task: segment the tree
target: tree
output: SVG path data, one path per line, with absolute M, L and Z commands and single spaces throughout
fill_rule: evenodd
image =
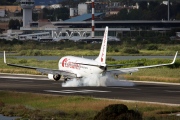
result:
M 152 12 L 149 10 L 143 10 L 141 15 L 141 19 L 144 20 L 153 20 L 152 16 Z
M 12 3 L 16 2 L 16 0 L 7 0 L 7 2 Z
M 21 25 L 21 22 L 20 24 L 19 20 L 16 19 L 16 20 L 11 19 L 9 22 L 9 29 L 19 29 Z
M 12 18 L 9 22 L 9 29 L 13 29 L 14 20 Z
M 154 20 L 163 20 L 161 19 L 166 20 L 167 20 L 167 6 L 162 4 L 160 6 L 156 7 L 152 13 L 152 18 L 153 16 Z
M 19 21 L 20 20 L 15 19 L 17 20 L 14 20 L 14 29 L 19 29 L 21 25 Z
M 128 19 L 131 20 L 141 20 L 142 18 L 142 11 L 136 9 L 132 9 L 132 11 L 131 9 L 128 15 Z
M 180 12 L 180 3 L 173 3 L 170 7 L 170 19 L 175 19 L 179 20 L 178 14 L 179 16 Z
M 0 5 L 13 5 L 13 3 L 17 2 L 15 1 L 17 0 L 0 0 Z
M 65 20 L 69 18 L 69 9 L 65 7 L 58 9 L 57 12 L 55 12 L 57 16 L 58 20 L 59 19 Z
M 176 20 L 180 20 L 180 13 L 178 13 L 175 18 Z
M 148 9 L 151 11 L 153 11 L 156 7 L 160 5 L 160 3 L 156 1 L 150 1 L 149 4 Z
M 139 9 L 143 10 L 147 10 L 148 8 L 148 6 L 147 1 L 143 1 L 139 2 Z
M 0 5 L 6 5 L 6 0 L 0 0 Z
M 121 10 L 120 10 L 117 15 L 117 19 L 120 20 L 127 20 L 128 18 L 128 12 L 126 8 Z
M 43 13 L 47 13 L 42 16 L 46 19 L 50 19 L 51 21 L 55 21 L 56 19 L 59 20 L 60 19 L 65 20 L 69 18 L 69 9 L 65 7 L 61 7 L 63 8 L 51 9 L 44 8 L 43 10 Z

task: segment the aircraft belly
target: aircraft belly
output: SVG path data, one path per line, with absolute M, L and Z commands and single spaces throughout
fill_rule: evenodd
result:
M 103 72 L 100 68 L 96 67 L 90 67 L 89 72 L 89 74 L 99 74 Z
M 93 74 L 98 74 L 102 73 L 102 70 L 96 67 L 88 67 L 88 69 L 81 69 L 73 72 L 76 72 L 77 76 L 78 76 L 79 73 L 80 77 L 87 77 Z

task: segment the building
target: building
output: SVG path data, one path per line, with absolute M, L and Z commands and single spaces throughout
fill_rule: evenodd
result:
M 82 3 L 78 4 L 78 15 L 80 15 L 92 13 L 92 2 L 90 1 L 91 2 Z M 108 2 L 99 2 L 95 1 L 94 3 L 95 5 L 95 13 L 106 13 L 108 10 Z
M 5 17 L 5 10 L 4 9 L 0 9 L 0 17 Z
M 17 11 L 21 11 L 21 7 L 17 5 L 8 5 L 4 6 L 0 6 L 0 9 L 6 10 L 7 11 L 13 13 Z
M 118 14 L 119 11 L 120 13 L 121 9 L 127 8 L 128 10 L 133 9 L 139 9 L 139 6 L 137 2 L 135 5 L 128 6 L 120 4 L 122 3 L 120 2 L 110 2 L 108 7 L 109 11 L 110 16 L 111 15 Z
M 78 9 L 76 8 L 70 8 L 70 18 L 74 17 L 78 15 Z
M 3 31 L 8 30 L 9 26 L 8 28 L 9 23 L 7 22 L 1 22 L 0 25 L 0 29 Z
M 50 33 L 48 32 L 40 32 L 40 33 L 26 34 L 22 34 L 18 35 L 18 39 L 21 40 L 36 40 L 40 41 L 40 40 L 49 38 L 50 37 Z M 51 39 L 52 39 L 52 38 L 51 37 Z
M 60 4 L 54 4 L 49 6 L 50 9 L 54 9 L 61 8 L 63 6 Z
M 32 23 L 32 10 L 34 7 L 34 0 L 21 0 L 20 3 L 20 5 L 23 10 L 23 26 L 25 27 L 27 24 L 28 26 L 31 21 Z
M 37 40 L 41 38 L 37 35 L 39 35 L 43 34 L 47 32 L 50 34 L 46 34 L 46 37 L 51 38 L 58 41 L 58 40 L 65 39 L 74 40 L 74 41 L 87 39 L 92 40 L 90 38 L 92 34 L 92 16 L 91 11 L 92 13 L 92 7 L 91 2 L 92 1 L 81 4 L 78 5 L 82 6 L 78 8 L 78 9 L 79 14 L 83 14 L 79 16 L 76 16 L 75 10 L 76 12 L 77 10 L 76 8 L 71 8 L 70 11 L 70 19 L 63 21 L 37 21 L 35 22 L 30 19 L 33 16 L 26 16 L 31 13 L 29 13 L 29 11 L 27 15 L 23 15 L 23 21 L 27 22 L 25 23 L 27 24 L 20 28 L 20 30 L 24 32 L 20 35 L 23 39 L 31 39 Z M 116 40 L 118 39 L 116 39 L 119 35 L 123 36 L 128 32 L 129 37 L 131 37 L 131 33 L 134 32 L 138 32 L 139 36 L 142 31 L 150 32 L 148 31 L 153 31 L 162 33 L 166 33 L 166 32 L 171 30 L 174 28 L 179 28 L 180 24 L 180 21 L 149 21 L 145 20 L 139 21 L 135 20 L 123 21 L 103 21 L 102 17 L 103 18 L 109 9 L 106 2 L 102 2 L 96 1 L 95 4 L 95 9 L 96 11 L 94 15 L 95 17 L 95 38 L 101 38 L 104 33 L 104 29 L 107 25 L 109 28 L 109 33 L 108 31 L 109 39 Z M 28 4 L 28 9 L 30 8 L 31 10 L 33 7 L 32 0 L 29 1 L 32 2 Z M 24 8 L 26 9 L 26 5 L 25 4 L 24 5 L 23 0 L 21 2 Z M 121 4 L 116 3 L 118 4 L 113 4 L 115 8 Z M 103 12 L 98 12 L 98 11 L 102 11 Z

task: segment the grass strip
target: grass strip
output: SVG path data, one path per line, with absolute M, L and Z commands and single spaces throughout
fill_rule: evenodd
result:
M 133 75 L 127 75 L 129 74 L 124 75 L 120 75 L 120 78 L 123 78 L 122 77 L 126 79 L 132 80 L 147 81 L 164 82 L 180 83 L 180 73 L 179 75 L 180 67 L 180 59 L 177 59 L 175 65 L 167 67 L 161 67 L 145 69 L 141 69 L 137 72 L 133 73 Z M 40 67 L 44 68 L 57 69 L 58 60 L 53 60 L 41 61 L 33 59 L 18 59 L 11 57 L 9 59 L 8 57 L 8 62 L 12 63 L 25 65 L 32 66 Z M 155 64 L 159 64 L 171 62 L 170 60 L 164 59 L 153 59 L 149 60 L 145 59 L 131 60 L 120 60 L 116 61 L 110 59 L 108 62 L 107 60 L 107 64 L 125 64 L 132 63 L 132 65 L 128 66 L 121 66 L 124 67 L 131 67 L 140 65 L 137 63 L 141 63 L 141 66 L 151 65 Z M 42 73 L 40 73 L 35 70 L 14 67 L 8 66 L 7 65 L 3 63 L 3 58 L 0 58 L 0 73 L 12 73 L 31 74 L 39 75 Z
M 2 114 L 8 116 L 19 116 L 23 118 L 32 119 L 49 119 L 68 120 L 72 119 L 77 120 L 92 120 L 97 113 L 102 109 L 107 106 L 111 104 L 123 104 L 127 105 L 129 109 L 137 110 L 138 111 L 142 113 L 143 117 L 144 120 L 150 120 L 148 119 L 159 120 L 180 119 L 180 117 L 176 116 L 177 113 L 180 112 L 180 106 L 172 106 L 164 105 L 152 104 L 137 102 L 127 102 L 119 100 L 93 99 L 95 98 L 90 97 L 74 96 L 57 96 L 47 95 L 28 93 L 20 93 L 9 91 L 0 91 L 0 114 Z

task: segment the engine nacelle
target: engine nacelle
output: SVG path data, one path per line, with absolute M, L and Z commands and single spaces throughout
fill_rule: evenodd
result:
M 60 80 L 61 76 L 62 75 L 57 74 L 53 75 L 55 74 L 48 74 L 48 78 L 51 80 L 55 80 L 56 81 Z

